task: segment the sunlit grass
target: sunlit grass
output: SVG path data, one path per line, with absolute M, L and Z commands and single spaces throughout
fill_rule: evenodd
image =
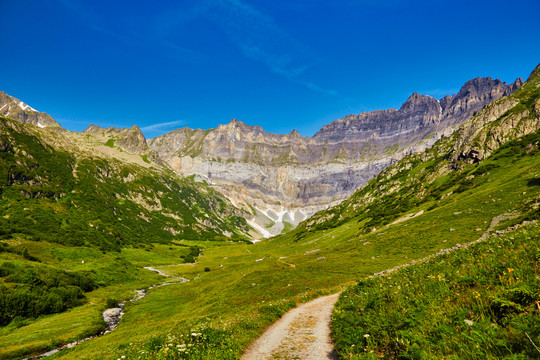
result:
M 540 264 L 540 239 L 538 226 L 532 226 L 437 258 L 425 264 L 416 265 L 384 277 L 364 280 L 341 295 L 333 314 L 333 336 L 337 339 L 336 348 L 342 359 L 396 358 L 401 359 L 461 358 L 466 359 L 538 358 L 540 353 L 533 343 L 540 343 L 539 309 L 540 289 L 537 274 Z

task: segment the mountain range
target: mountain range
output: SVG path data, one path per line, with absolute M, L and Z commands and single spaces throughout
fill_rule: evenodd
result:
M 247 221 L 263 236 L 268 237 L 290 229 L 320 210 L 338 204 L 386 167 L 408 154 L 423 151 L 440 138 L 449 135 L 464 121 L 492 101 L 510 94 L 523 84 L 522 78 L 510 84 L 489 78 L 477 78 L 466 82 L 458 93 L 438 100 L 432 97 L 415 93 L 398 109 L 381 110 L 352 115 L 334 121 L 320 129 L 313 137 L 303 137 L 296 130 L 284 135 L 268 133 L 258 126 L 251 126 L 234 119 L 228 123 L 209 130 L 184 128 L 147 140 L 136 126 L 130 129 L 100 128 L 92 125 L 83 133 L 99 136 L 105 141 L 113 140 L 118 147 L 130 152 L 144 155 L 161 165 L 166 164 L 177 173 L 197 176 L 207 181 L 248 214 Z
M 413 93 L 399 109 L 378 110 L 344 117 L 325 125 L 313 137 L 304 137 L 295 130 L 285 135 L 268 133 L 259 126 L 251 126 L 234 119 L 228 123 L 209 130 L 182 128 L 148 140 L 136 125 L 129 129 L 103 128 L 92 125 L 83 131 L 83 135 L 91 135 L 95 141 L 124 152 L 120 157 L 125 157 L 126 153 L 142 156 L 156 166 L 168 168 L 184 176 L 195 175 L 197 181 L 205 181 L 229 199 L 244 215 L 248 223 L 255 231 L 251 237 L 269 237 L 291 229 L 320 210 L 338 204 L 389 165 L 409 154 L 420 152 L 430 147 L 440 138 L 452 134 L 461 123 L 484 108 L 490 102 L 512 93 L 524 83 L 521 78 L 510 84 L 487 77 L 473 79 L 465 83 L 457 94 L 445 96 L 439 100 L 429 96 Z M 51 117 L 2 92 L 0 96 L 0 113 L 18 121 L 38 126 L 61 129 L 59 124 Z

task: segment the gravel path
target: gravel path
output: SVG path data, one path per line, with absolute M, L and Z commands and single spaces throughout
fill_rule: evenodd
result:
M 334 305 L 338 298 L 339 293 L 327 296 L 321 297 L 292 309 L 265 331 L 263 335 L 253 343 L 240 360 L 247 360 L 284 359 L 291 360 L 295 359 L 302 360 L 336 359 L 333 353 L 333 347 L 330 335 L 330 317 Z
M 301 305 L 285 314 L 282 318 L 267 329 L 247 350 L 240 360 L 265 360 L 269 359 L 276 360 L 280 359 L 287 360 L 311 360 L 338 359 L 333 350 L 333 346 L 330 335 L 331 315 L 334 305 L 340 294 L 335 294 L 318 298 L 310 302 Z M 408 266 L 429 260 L 433 258 L 485 240 L 489 237 L 492 230 L 500 221 L 511 218 L 517 215 L 505 213 L 493 218 L 487 230 L 476 240 L 463 245 L 458 244 L 451 248 L 441 250 L 437 253 L 422 259 L 413 261 L 407 264 L 397 266 L 392 269 L 376 273 L 373 277 L 383 276 Z M 512 228 L 514 229 L 530 222 L 525 222 Z

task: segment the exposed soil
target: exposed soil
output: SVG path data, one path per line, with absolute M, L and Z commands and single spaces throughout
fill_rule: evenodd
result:
M 309 360 L 322 359 L 336 359 L 330 335 L 330 318 L 334 305 L 338 298 L 339 293 L 327 296 L 321 297 L 292 309 L 279 320 L 267 329 L 262 336 L 253 343 L 240 360 L 289 359 Z

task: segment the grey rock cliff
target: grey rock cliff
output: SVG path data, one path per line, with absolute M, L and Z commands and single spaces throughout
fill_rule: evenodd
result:
M 179 129 L 148 141 L 149 146 L 177 172 L 198 175 L 214 184 L 238 205 L 247 208 L 254 206 L 257 213 L 255 219 L 268 211 L 293 213 L 301 209 L 306 218 L 316 211 L 341 201 L 386 167 L 410 153 L 422 151 L 434 144 L 440 137 L 449 135 L 463 122 L 492 101 L 512 93 L 524 82 L 520 78 L 510 85 L 490 78 L 477 78 L 467 82 L 457 94 L 445 96 L 440 100 L 414 92 L 399 109 L 381 110 L 352 115 L 336 120 L 325 126 L 311 138 L 301 136 L 297 131 L 282 135 L 268 133 L 258 126 L 250 126 L 234 119 L 230 123 L 208 130 Z M 278 232 L 283 226 L 267 226 L 271 234 Z M 299 221 L 288 221 L 295 225 Z
M 520 78 L 510 85 L 490 78 L 477 78 L 467 82 L 457 94 L 444 96 L 441 100 L 414 92 L 399 109 L 378 110 L 344 117 L 327 124 L 312 137 L 304 137 L 294 130 L 288 134 L 279 135 L 266 132 L 259 126 L 251 126 L 234 119 L 228 123 L 209 130 L 182 128 L 150 140 L 146 139 L 137 125 L 128 129 L 104 128 L 92 125 L 82 133 L 90 136 L 102 148 L 112 147 L 122 150 L 121 154 L 129 153 L 146 162 L 165 166 L 183 175 L 194 175 L 201 181 L 207 181 L 229 198 L 246 216 L 249 223 L 262 235 L 270 236 L 297 225 L 317 211 L 341 202 L 385 168 L 409 154 L 422 151 L 431 146 L 441 137 L 450 135 L 466 120 L 472 117 L 493 101 L 512 93 L 524 83 Z M 24 123 L 31 123 L 40 127 L 61 127 L 47 114 L 38 112 L 19 100 L 0 91 L 0 113 Z M 475 161 L 489 152 L 506 133 L 477 134 L 472 127 L 469 131 L 460 130 L 459 160 Z M 490 113 L 490 119 L 507 111 L 503 105 L 494 105 L 482 113 Z M 475 146 L 480 135 L 487 146 Z M 532 111 L 540 111 L 540 105 L 536 104 Z M 486 121 L 483 116 L 476 117 L 478 122 Z

